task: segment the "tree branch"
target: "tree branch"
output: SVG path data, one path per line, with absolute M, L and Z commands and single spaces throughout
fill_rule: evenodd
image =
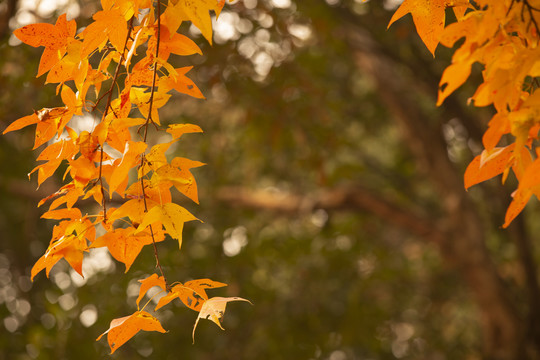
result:
M 271 211 L 286 215 L 311 212 L 315 209 L 323 209 L 329 211 L 362 211 L 378 217 L 427 241 L 441 243 L 443 234 L 439 226 L 431 220 L 416 213 L 409 208 L 398 205 L 387 198 L 370 190 L 356 186 L 331 189 L 319 190 L 315 195 L 307 196 L 276 191 L 260 190 L 252 190 L 240 187 L 227 187 L 219 189 L 216 193 L 216 198 L 233 206 Z

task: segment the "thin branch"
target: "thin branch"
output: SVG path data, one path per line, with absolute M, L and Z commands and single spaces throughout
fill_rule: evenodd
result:
M 107 103 L 101 120 L 102 122 L 106 119 L 109 109 L 112 109 L 111 105 L 113 90 L 118 78 L 120 68 L 124 58 L 124 54 L 130 37 L 130 34 L 133 28 L 133 23 L 134 17 L 132 17 L 129 22 L 128 33 L 125 41 L 120 59 L 117 65 L 111 86 L 108 91 Z M 102 144 L 100 147 L 99 180 L 100 184 L 102 198 L 103 216 L 103 222 L 106 223 L 107 219 L 106 198 L 103 183 L 103 178 L 102 174 L 104 153 L 104 148 Z
M 158 0 L 156 8 L 157 14 L 157 41 L 153 75 L 153 79 L 150 98 L 149 99 L 149 109 L 146 121 L 142 126 L 144 130 L 143 140 L 146 144 L 148 132 L 148 127 L 150 123 L 155 123 L 152 119 L 152 110 L 156 85 L 158 66 L 157 62 L 159 51 L 161 21 L 160 23 L 161 8 L 160 1 Z M 155 260 L 156 258 L 156 266 L 159 270 L 164 280 L 167 291 L 170 290 L 167 280 L 160 263 L 159 257 L 152 225 L 149 225 L 151 235 Z M 140 181 L 145 213 L 148 212 L 144 181 L 144 176 L 140 176 Z M 144 166 L 146 161 L 144 153 L 141 157 L 141 162 L 139 168 L 141 174 L 144 174 Z

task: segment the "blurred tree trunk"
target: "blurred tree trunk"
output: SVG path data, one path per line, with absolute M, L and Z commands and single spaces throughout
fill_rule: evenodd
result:
M 509 299 L 505 288 L 491 259 L 485 244 L 483 222 L 474 206 L 464 189 L 460 171 L 455 168 L 447 155 L 447 145 L 442 135 L 441 121 L 433 123 L 410 95 L 408 81 L 395 71 L 397 64 L 384 57 L 368 34 L 358 30 L 351 33 L 350 43 L 357 58 L 358 64 L 373 80 L 382 99 L 387 105 L 401 130 L 405 141 L 415 158 L 419 169 L 432 180 L 440 195 L 442 206 L 446 213 L 444 228 L 445 235 L 440 246 L 441 255 L 461 274 L 468 286 L 481 314 L 484 339 L 484 352 L 490 359 L 515 359 L 519 356 L 524 329 L 516 311 Z
M 9 22 L 12 17 L 16 11 L 18 0 L 6 0 L 1 3 L 2 7 L 0 9 L 0 41 L 2 41 L 10 32 L 9 26 Z

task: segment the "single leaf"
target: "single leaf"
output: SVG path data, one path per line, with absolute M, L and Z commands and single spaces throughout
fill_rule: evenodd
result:
M 44 46 L 45 48 L 40 61 L 37 77 L 38 77 L 50 70 L 64 55 L 69 42 L 75 36 L 76 30 L 76 24 L 75 20 L 67 21 L 66 13 L 59 16 L 55 25 L 43 23 L 31 24 L 15 30 L 14 33 L 20 40 L 29 45 L 35 47 Z
M 145 210 L 144 201 L 142 198 L 138 199 L 131 199 L 127 201 L 114 211 L 109 214 L 109 220 L 114 222 L 114 221 L 128 216 L 134 226 L 141 223 L 146 214 Z M 147 201 L 147 206 L 150 208 L 156 205 L 153 201 L 149 205 Z
M 201 318 L 210 320 L 219 326 L 223 331 L 224 329 L 221 324 L 222 319 L 225 313 L 227 303 L 233 301 L 243 301 L 251 303 L 250 301 L 243 298 L 237 297 L 214 297 L 205 301 L 201 309 L 194 325 L 192 336 L 193 338 L 193 342 L 194 344 L 195 331 L 198 323 Z
M 182 56 L 187 56 L 197 54 L 202 55 L 202 52 L 198 45 L 192 40 L 186 36 L 175 32 L 171 37 L 168 30 L 165 26 L 161 26 L 159 53 L 159 60 L 167 61 L 171 53 Z M 155 54 L 155 50 L 157 45 L 157 36 L 153 36 L 148 42 L 148 48 L 147 53 Z
M 154 274 L 144 279 L 138 281 L 142 284 L 140 285 L 139 295 L 136 301 L 138 307 L 140 302 L 140 301 L 148 291 L 151 287 L 157 286 L 161 288 L 161 289 L 165 291 L 166 289 L 166 284 L 164 280 L 163 276 L 159 276 L 156 274 Z
M 111 350 L 111 354 L 115 352 L 120 347 L 134 336 L 141 330 L 148 331 L 158 331 L 164 333 L 167 331 L 163 328 L 158 319 L 147 312 L 143 311 L 137 311 L 129 316 L 112 320 L 109 329 L 98 337 L 96 341 L 100 340 L 103 335 L 107 334 L 107 339 Z
M 35 114 L 25 116 L 16 120 L 9 125 L 3 132 L 3 134 L 5 134 L 9 132 L 18 130 L 30 125 L 38 123 L 40 121 L 37 115 L 37 113 L 33 113 Z
M 33 279 L 37 273 L 46 268 L 46 275 L 49 276 L 49 273 L 52 268 L 60 259 L 64 258 L 74 270 L 82 276 L 82 269 L 83 255 L 88 249 L 86 242 L 86 240 L 81 236 L 72 235 L 63 236 L 57 240 L 52 242 L 44 255 L 36 262 L 31 271 L 31 279 Z
M 198 161 L 194 161 L 189 159 L 180 157 L 175 157 L 171 162 L 171 166 L 180 169 L 179 175 L 180 179 L 185 179 L 182 181 L 173 181 L 173 184 L 177 190 L 198 204 L 199 203 L 198 196 L 198 191 L 196 182 L 194 177 L 190 171 L 190 169 L 206 165 L 203 163 Z
M 117 260 L 125 264 L 126 268 L 125 272 L 127 272 L 142 249 L 146 245 L 152 244 L 152 238 L 149 234 L 141 233 L 134 235 L 135 228 L 120 228 L 106 233 L 94 241 L 90 247 L 94 248 L 106 246 L 109 250 L 110 254 Z
M 212 23 L 209 11 L 213 10 L 216 14 L 216 17 L 218 17 L 225 3 L 225 0 L 177 0 L 172 2 L 175 4 L 179 3 L 184 14 L 201 32 L 210 44 L 212 44 Z
M 97 48 L 99 48 L 104 45 L 107 39 L 108 39 L 118 52 L 123 53 L 124 49 L 123 48 L 128 32 L 127 25 L 123 15 L 119 9 L 113 8 L 112 9 L 100 11 L 94 14 L 93 17 L 94 21 L 87 26 L 81 35 L 84 39 L 81 52 L 81 58 L 89 57 L 87 56 Z
M 77 208 L 67 208 L 63 209 L 55 210 L 48 211 L 41 216 L 41 218 L 48 219 L 58 219 L 56 220 L 65 219 L 79 219 L 83 216 L 82 215 L 81 211 Z
M 428 49 L 434 56 L 435 50 L 439 42 L 439 39 L 444 29 L 445 19 L 445 8 L 448 6 L 467 5 L 469 1 L 441 0 L 404 0 L 392 17 L 387 27 L 390 27 L 396 21 L 409 13 L 412 15 L 418 34 Z
M 205 99 L 204 95 L 192 80 L 185 75 L 188 71 L 192 69 L 192 66 L 174 69 L 178 73 L 175 75 L 171 75 L 167 77 L 161 77 L 159 84 L 160 88 L 163 87 L 168 90 L 170 89 L 174 89 L 179 92 L 189 95 L 196 98 Z
M 510 161 L 513 155 L 514 144 L 503 148 L 493 148 L 491 151 L 485 150 L 480 155 L 476 156 L 466 169 L 464 177 L 465 190 L 474 185 L 492 178 L 504 172 L 504 170 L 511 167 Z
M 538 158 L 528 166 L 519 180 L 520 180 L 517 190 L 512 195 L 513 199 L 508 208 L 505 217 L 505 223 L 503 224 L 503 228 L 508 227 L 513 220 L 524 208 L 533 194 L 540 194 L 540 159 Z
M 183 207 L 174 203 L 167 203 L 160 206 L 156 206 L 146 213 L 142 222 L 138 227 L 137 232 L 141 232 L 148 226 L 156 222 L 161 222 L 169 235 L 174 239 L 178 240 L 179 244 L 179 248 L 181 248 L 182 242 L 182 232 L 184 223 L 188 221 L 199 220 Z
M 179 139 L 183 134 L 190 133 L 203 132 L 201 128 L 197 125 L 189 124 L 171 124 L 166 131 L 172 135 L 173 139 Z

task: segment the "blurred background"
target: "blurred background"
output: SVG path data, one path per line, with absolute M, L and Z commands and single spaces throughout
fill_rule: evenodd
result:
M 533 202 L 507 230 L 500 229 L 515 181 L 512 177 L 504 187 L 497 178 L 465 192 L 462 179 L 468 162 L 481 151 L 481 138 L 492 110 L 467 107 L 467 98 L 474 93 L 474 86 L 466 86 L 439 107 L 434 107 L 440 73 L 450 62 L 451 50 L 439 48 L 435 60 L 416 36 L 410 15 L 385 30 L 400 0 L 243 0 L 227 5 L 215 26 L 215 44 L 211 48 L 195 28 L 183 25 L 201 47 L 205 55 L 172 59 L 176 66 L 196 65 L 189 74 L 208 99 L 198 100 L 177 94 L 160 113 L 163 122 L 200 124 L 205 133 L 184 136 L 173 154 L 209 164 L 193 170 L 201 194 L 199 207 L 179 196 L 176 200 L 205 222 L 186 224 L 181 252 L 174 241 L 160 242 L 158 249 L 167 277 L 176 282 L 205 277 L 230 284 L 227 288 L 211 290 L 211 296 L 242 296 L 255 304 L 229 303 L 223 324 L 225 333 L 209 321 L 200 321 L 193 346 L 190 333 L 197 314 L 175 301 L 157 313 L 168 334 L 142 332 L 112 355 L 112 359 L 481 359 L 537 358 L 540 345 L 540 301 L 536 262 L 539 256 L 533 234 L 539 231 L 538 204 Z M 36 190 L 37 180 L 26 176 L 34 167 L 37 153 L 31 151 L 34 128 L 0 136 L 0 359 L 104 359 L 110 351 L 105 340 L 95 341 L 113 319 L 133 313 L 139 280 L 155 272 L 152 248 L 146 247 L 128 272 L 102 249 L 93 250 L 85 259 L 83 280 L 63 260 L 54 267 L 49 281 L 42 272 L 31 283 L 29 270 L 48 246 L 53 222 L 39 218 L 44 209 L 36 207 L 38 201 L 61 186 L 62 170 Z M 52 22 L 64 12 L 82 28 L 100 7 L 96 0 L 1 0 L 0 9 L 0 132 L 16 119 L 44 107 L 59 106 L 54 85 L 43 86 L 44 77 L 35 79 L 41 50 L 23 45 L 10 33 L 16 28 L 33 22 Z M 481 75 L 477 67 L 472 82 Z

